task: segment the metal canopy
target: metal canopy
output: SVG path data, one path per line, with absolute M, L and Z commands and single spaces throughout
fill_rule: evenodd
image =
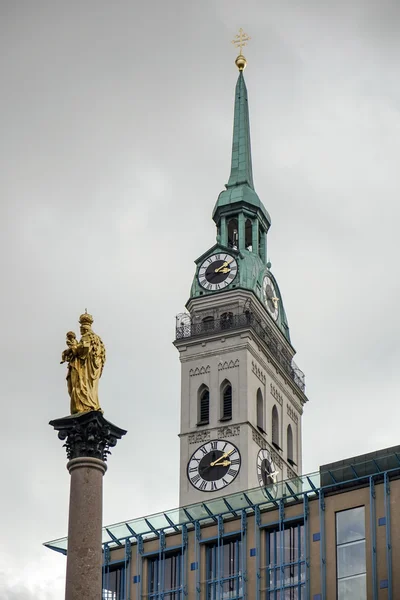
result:
M 116 548 L 122 545 L 129 539 L 134 542 L 140 538 L 145 539 L 158 537 L 162 531 L 166 534 L 181 531 L 182 526 L 186 526 L 188 530 L 193 530 L 197 521 L 203 524 L 214 524 L 218 515 L 224 520 L 237 517 L 238 512 L 245 511 L 252 514 L 256 509 L 262 511 L 275 508 L 281 500 L 285 504 L 298 501 L 305 495 L 310 498 L 317 497 L 321 489 L 328 491 L 344 485 L 353 483 L 364 479 L 368 480 L 372 474 L 383 478 L 383 472 L 400 471 L 400 459 L 394 454 L 385 456 L 382 460 L 376 457 L 367 462 L 348 464 L 344 467 L 343 463 L 337 463 L 337 467 L 330 465 L 330 471 L 316 472 L 269 485 L 264 488 L 260 487 L 191 505 L 103 527 L 102 536 L 102 544 L 110 548 Z M 47 548 L 66 554 L 67 550 L 67 537 L 44 543 Z

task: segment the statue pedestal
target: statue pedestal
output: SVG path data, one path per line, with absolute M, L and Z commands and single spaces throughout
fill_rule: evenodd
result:
M 109 451 L 126 432 L 106 420 L 100 411 L 91 411 L 54 420 L 50 423 L 58 433 L 59 439 L 64 440 L 68 459 L 67 467 L 71 476 L 68 534 L 67 569 L 66 580 L 66 600 L 99 600 L 102 596 L 102 492 L 103 476 L 107 468 L 106 461 Z

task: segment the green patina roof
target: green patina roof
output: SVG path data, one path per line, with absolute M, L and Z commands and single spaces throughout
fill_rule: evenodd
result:
M 242 184 L 246 184 L 254 190 L 251 153 L 250 130 L 248 102 L 247 90 L 242 70 L 239 75 L 236 87 L 234 117 L 233 140 L 231 166 L 231 172 L 227 187 L 228 188 Z
M 249 114 L 247 90 L 242 70 L 241 71 L 236 85 L 232 152 L 230 177 L 225 190 L 219 196 L 213 212 L 213 218 L 218 217 L 221 210 L 232 207 L 238 203 L 244 203 L 250 209 L 261 212 L 269 225 L 271 221 L 268 213 L 255 191 L 254 186 L 252 168 Z

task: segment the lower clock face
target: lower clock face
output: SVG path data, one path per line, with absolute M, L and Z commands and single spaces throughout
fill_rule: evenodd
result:
M 234 481 L 239 472 L 241 463 L 241 458 L 238 448 L 231 443 L 223 440 L 212 440 L 199 447 L 193 454 L 189 461 L 187 469 L 187 475 L 190 482 L 197 489 L 204 492 L 211 492 L 220 490 Z
M 265 487 L 277 483 L 279 472 L 272 459 L 270 451 L 266 449 L 262 449 L 258 451 L 257 460 L 257 474 L 260 487 Z
M 270 277 L 266 276 L 263 281 L 263 287 L 264 301 L 267 309 L 269 313 L 275 321 L 278 319 L 279 311 L 279 299 L 273 282 Z
M 228 254 L 223 253 L 219 254 L 215 254 L 207 258 L 200 266 L 198 276 L 199 282 L 202 287 L 210 291 L 215 291 L 226 288 L 229 284 L 233 282 L 238 272 L 238 267 L 236 259 Z

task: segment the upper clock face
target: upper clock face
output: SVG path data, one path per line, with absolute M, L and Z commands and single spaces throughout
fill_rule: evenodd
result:
M 233 282 L 238 272 L 238 266 L 235 258 L 228 254 L 223 253 L 221 254 L 215 254 L 207 258 L 201 265 L 199 269 L 198 277 L 200 285 L 207 290 L 214 291 L 226 288 L 229 284 Z
M 260 449 L 257 456 L 257 474 L 260 487 L 265 487 L 276 483 L 278 478 L 279 472 L 272 459 L 270 451 L 266 449 Z
M 241 463 L 241 458 L 238 448 L 231 443 L 223 440 L 212 440 L 199 447 L 193 454 L 188 464 L 187 473 L 189 480 L 194 487 L 201 491 L 208 492 L 217 491 L 229 485 L 235 479 L 239 472 Z
M 279 299 L 273 282 L 269 276 L 265 276 L 263 282 L 263 291 L 265 304 L 268 311 L 272 317 L 275 321 L 278 319 L 279 311 Z

